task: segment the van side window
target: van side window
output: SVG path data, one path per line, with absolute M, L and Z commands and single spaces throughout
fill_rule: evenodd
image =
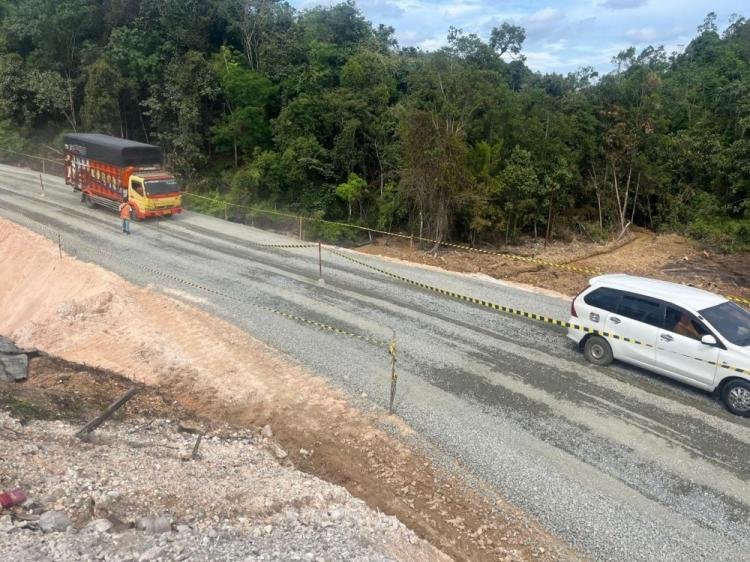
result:
M 622 299 L 618 308 L 618 313 L 623 316 L 658 327 L 663 326 L 661 307 L 660 303 L 652 300 L 625 294 Z
M 710 333 L 693 315 L 687 312 L 668 305 L 666 309 L 665 329 L 677 334 L 694 339 L 699 340 L 705 335 Z
M 591 292 L 584 296 L 584 302 L 591 306 L 612 312 L 616 311 L 620 300 L 621 294 L 619 291 L 608 288 L 600 288 Z

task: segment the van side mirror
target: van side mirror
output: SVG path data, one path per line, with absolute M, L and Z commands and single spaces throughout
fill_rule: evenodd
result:
M 713 346 L 717 345 L 717 343 L 718 343 L 716 339 L 713 335 L 707 334 L 708 335 L 704 335 L 701 339 L 701 342 L 706 345 Z

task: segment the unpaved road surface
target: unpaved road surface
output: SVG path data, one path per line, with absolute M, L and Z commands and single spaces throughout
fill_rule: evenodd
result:
M 560 330 L 449 299 L 388 278 L 324 251 L 323 284 L 318 281 L 317 250 L 249 247 L 248 242 L 290 243 L 294 240 L 192 213 L 160 223 L 135 224 L 130 238 L 119 233 L 118 217 L 106 211 L 85 209 L 59 179 L 46 177 L 46 196 L 40 198 L 36 174 L 5 167 L 0 170 L 0 215 L 50 236 L 36 224 L 41 222 L 62 233 L 65 250 L 110 269 L 137 284 L 150 284 L 195 303 L 242 328 L 350 392 L 386 406 L 390 371 L 388 355 L 382 347 L 328 332 L 132 267 L 131 260 L 256 303 L 379 339 L 388 339 L 394 329 L 399 340 L 397 411 L 447 465 L 457 461 L 478 484 L 494 490 L 533 515 L 582 554 L 593 559 L 665 560 L 744 560 L 750 550 L 750 423 L 726 413 L 712 397 L 656 376 L 620 365 L 602 369 L 586 364 Z M 424 282 L 518 308 L 566 319 L 569 305 L 565 300 L 500 284 L 493 281 L 364 257 L 368 263 Z M 128 261 L 93 251 L 81 243 L 103 247 Z

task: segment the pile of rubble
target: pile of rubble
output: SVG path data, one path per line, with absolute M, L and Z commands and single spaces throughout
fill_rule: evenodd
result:
M 77 428 L 63 421 L 33 421 L 24 425 L 7 413 L 0 410 L 0 438 L 5 446 L 0 461 L 0 490 L 23 489 L 28 497 L 22 504 L 0 511 L 0 549 L 4 559 L 17 561 L 72 560 L 154 561 L 169 560 L 442 560 L 444 555 L 417 537 L 394 518 L 372 510 L 340 488 L 286 466 L 285 453 L 274 440 L 270 426 L 258 432 L 223 429 L 206 433 L 195 452 L 197 436 L 193 429 L 167 419 L 109 423 L 83 441 L 74 437 Z M 316 454 L 312 448 L 304 454 Z

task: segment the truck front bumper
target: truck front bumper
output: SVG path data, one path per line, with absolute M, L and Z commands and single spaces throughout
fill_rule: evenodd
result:
M 152 210 L 147 210 L 143 212 L 144 217 L 146 218 L 164 216 L 182 213 L 182 207 L 174 207 L 172 208 L 168 208 Z

